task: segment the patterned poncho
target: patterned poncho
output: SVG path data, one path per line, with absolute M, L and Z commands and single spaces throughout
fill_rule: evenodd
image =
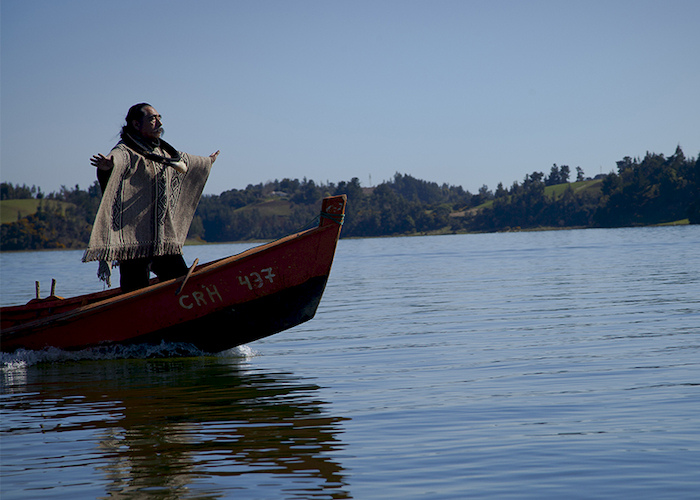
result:
M 176 153 L 180 158 L 179 171 L 166 164 L 173 162 L 161 162 L 150 159 L 120 141 L 110 153 L 115 164 L 105 188 L 92 231 L 88 247 L 83 256 L 83 262 L 98 260 L 101 264 L 97 275 L 109 284 L 111 272 L 111 261 L 116 261 L 181 253 L 190 225 L 212 165 L 212 158 Z M 170 156 L 163 150 L 157 148 L 153 151 L 159 155 Z M 187 169 L 181 168 L 183 161 Z M 151 159 L 157 155 L 148 154 Z

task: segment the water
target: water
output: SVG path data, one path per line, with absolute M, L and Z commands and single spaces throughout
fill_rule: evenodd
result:
M 165 345 L 150 349 L 25 353 L 3 357 L 0 438 L 2 500 L 47 498 L 202 499 L 344 499 L 581 498 L 688 499 L 700 496 L 700 226 L 341 240 L 328 288 L 315 319 L 291 330 L 214 357 L 179 346 Z M 66 296 L 100 289 L 92 265 L 80 264 L 80 251 L 2 254 L 2 304 L 21 303 L 34 297 L 33 279 L 42 279 L 47 295 L 51 277 L 58 278 L 58 294 Z M 186 247 L 186 261 L 205 261 L 245 249 L 239 245 Z

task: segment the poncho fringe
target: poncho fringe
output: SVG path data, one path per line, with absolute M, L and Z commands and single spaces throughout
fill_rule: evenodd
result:
M 178 254 L 182 253 L 183 244 L 171 242 L 164 243 L 159 245 L 156 241 L 145 242 L 144 245 L 128 246 L 123 246 L 119 248 L 110 247 L 94 248 L 90 248 L 85 251 L 82 262 L 96 261 L 131 260 L 156 256 Z

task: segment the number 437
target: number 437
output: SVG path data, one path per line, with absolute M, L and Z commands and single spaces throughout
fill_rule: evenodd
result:
M 257 288 L 262 288 L 265 283 L 265 278 L 272 284 L 273 279 L 276 275 L 272 273 L 272 267 L 269 268 L 261 269 L 262 276 L 257 272 L 250 273 L 249 276 L 238 276 L 239 284 L 247 286 L 251 291 L 254 287 Z

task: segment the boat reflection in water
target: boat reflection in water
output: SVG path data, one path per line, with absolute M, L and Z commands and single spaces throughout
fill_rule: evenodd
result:
M 343 447 L 339 439 L 343 419 L 331 416 L 318 399 L 318 386 L 291 374 L 248 371 L 246 359 L 239 356 L 153 359 L 129 359 L 37 364 L 26 368 L 26 374 L 5 380 L 3 410 L 13 417 L 2 425 L 4 451 L 18 458 L 7 467 L 5 488 L 28 490 L 39 486 L 52 496 L 68 485 L 62 479 L 87 477 L 92 498 L 212 498 L 255 492 L 256 498 L 291 498 L 300 497 L 349 498 L 341 465 L 332 458 Z M 23 461 L 22 446 L 43 446 L 42 451 Z M 41 481 L 45 488 L 35 482 L 41 472 Z

